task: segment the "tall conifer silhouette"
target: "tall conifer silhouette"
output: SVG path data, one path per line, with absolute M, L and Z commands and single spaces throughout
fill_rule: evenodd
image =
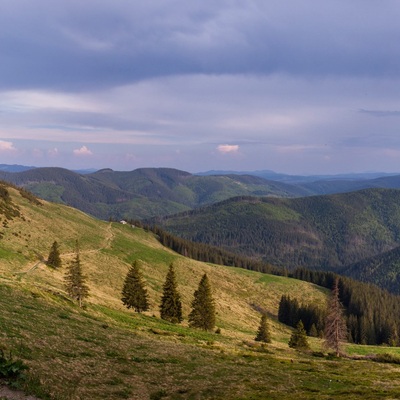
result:
M 68 265 L 64 280 L 65 280 L 65 287 L 67 292 L 69 296 L 78 301 L 79 306 L 82 307 L 83 305 L 83 301 L 89 294 L 89 288 L 86 284 L 86 277 L 83 275 L 81 265 L 79 249 L 78 240 L 76 243 L 76 254 L 74 259 Z
M 174 267 L 172 263 L 171 263 L 167 274 L 165 282 L 163 286 L 163 294 L 161 299 L 160 310 L 160 315 L 162 319 L 175 323 L 179 323 L 183 321 L 182 312 L 182 306 L 179 293 L 177 290 L 177 286 Z
M 132 265 L 125 279 L 122 291 L 122 301 L 124 305 L 128 308 L 132 308 L 139 313 L 143 311 L 147 311 L 149 309 L 148 298 L 148 294 L 140 271 L 138 265 L 137 261 L 135 260 Z
M 192 310 L 189 315 L 189 326 L 196 327 L 205 330 L 212 330 L 215 325 L 215 308 L 214 301 L 212 297 L 211 287 L 208 278 L 206 274 L 204 274 L 199 284 L 198 289 L 194 293 L 194 298 L 191 305 L 192 306 Z

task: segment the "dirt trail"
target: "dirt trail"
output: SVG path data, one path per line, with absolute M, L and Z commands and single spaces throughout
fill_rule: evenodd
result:
M 19 280 L 25 275 L 30 273 L 38 268 L 40 264 L 44 264 L 44 262 L 42 261 L 38 261 L 31 267 L 28 270 L 20 272 L 16 272 L 14 275 L 18 277 Z
M 6 386 L 0 386 L 0 399 L 17 400 L 40 400 L 40 399 L 36 397 L 31 395 L 27 395 L 21 391 L 17 390 L 12 390 Z
M 110 248 L 115 235 L 114 234 L 112 230 L 112 223 L 109 223 L 106 229 L 106 237 L 105 235 L 104 243 L 101 247 L 97 249 L 85 250 L 79 250 L 80 254 L 85 253 L 95 253 L 99 252 L 104 249 Z M 63 253 L 63 256 L 72 256 L 76 254 L 75 252 L 70 252 L 72 253 Z

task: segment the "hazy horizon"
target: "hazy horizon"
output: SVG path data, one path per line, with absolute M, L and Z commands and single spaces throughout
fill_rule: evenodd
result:
M 230 174 L 228 173 L 243 174 L 269 173 L 271 174 L 293 176 L 331 176 L 374 175 L 400 175 L 400 172 L 394 171 L 390 172 L 378 171 L 373 171 L 373 170 L 357 172 L 350 171 L 342 173 L 334 174 L 312 173 L 308 174 L 284 173 L 280 171 L 267 169 L 259 170 L 222 170 L 218 169 L 190 171 L 183 169 L 171 167 L 161 167 L 141 166 L 131 169 L 115 169 L 105 166 L 101 168 L 70 168 L 54 165 L 47 166 L 29 165 L 17 164 L 0 164 L 0 170 L 9 170 L 5 167 L 13 167 L 26 169 L 51 168 L 61 168 L 76 172 L 80 171 L 90 173 L 109 169 L 118 172 L 129 172 L 138 169 L 149 169 L 153 168 L 155 169 L 170 168 L 179 170 L 193 174 L 202 174 L 221 173 Z

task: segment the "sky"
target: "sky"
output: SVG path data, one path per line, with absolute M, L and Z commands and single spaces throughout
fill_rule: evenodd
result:
M 215 170 L 253 171 L 266 169 L 291 174 L 330 174 L 375 171 L 400 173 L 400 2 L 396 0 L 211 0 L 196 1 L 170 0 L 133 1 L 123 0 L 0 0 L 0 163 L 63 167 L 71 169 L 106 168 L 123 171 L 144 167 L 170 167 L 192 172 Z

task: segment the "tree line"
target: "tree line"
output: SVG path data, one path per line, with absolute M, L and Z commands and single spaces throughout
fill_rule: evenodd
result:
M 284 275 L 288 272 L 283 268 L 276 267 L 268 263 L 241 256 L 218 247 L 202 243 L 194 242 L 184 239 L 178 237 L 165 231 L 161 228 L 155 225 L 148 225 L 144 224 L 140 221 L 130 220 L 129 223 L 133 225 L 154 233 L 161 244 L 186 257 L 199 261 L 211 263 L 219 265 L 231 266 L 260 272 L 278 275 Z
M 339 298 L 345 309 L 345 315 L 348 332 L 348 340 L 357 344 L 361 344 L 376 345 L 385 344 L 396 346 L 400 344 L 399 338 L 400 326 L 400 296 L 392 294 L 374 285 L 361 282 L 329 272 L 308 270 L 304 268 L 299 268 L 288 275 L 291 277 L 310 282 L 329 289 L 332 288 L 336 279 L 338 280 Z
M 400 319 L 400 297 L 389 293 L 373 285 L 358 282 L 346 277 L 340 277 L 332 272 L 312 271 L 301 267 L 290 273 L 280 270 L 279 276 L 286 274 L 290 277 L 310 282 L 329 289 L 333 287 L 336 279 L 338 279 L 339 297 L 341 303 L 344 307 L 344 311 L 348 334 L 348 340 L 357 344 L 387 344 L 395 346 L 399 345 Z M 300 305 L 296 299 L 292 299 L 288 296 L 283 296 L 280 303 L 279 321 L 295 328 L 300 319 L 307 334 L 313 336 L 321 336 L 325 329 L 324 320 L 324 310 L 320 309 L 314 305 Z M 76 257 L 68 266 L 65 281 L 67 293 L 81 304 L 88 294 L 88 289 L 85 283 L 85 278 L 80 269 L 80 263 L 79 250 L 77 245 Z M 54 242 L 47 261 L 48 265 L 58 268 L 60 262 L 58 244 Z M 202 252 L 206 253 L 207 246 L 201 246 L 197 252 L 190 251 L 196 248 L 196 244 L 182 240 L 180 249 L 192 255 L 198 255 Z M 179 301 L 167 296 L 164 308 L 160 308 L 160 314 L 167 316 L 170 309 L 179 308 Z M 251 260 L 247 260 L 245 268 L 258 270 Z M 178 323 L 181 317 L 179 313 L 173 317 Z M 173 241 L 174 237 L 168 233 L 165 237 Z M 275 268 L 269 269 L 265 272 L 276 273 Z M 234 259 L 230 259 L 232 266 L 236 266 Z M 171 283 L 167 288 L 173 286 Z M 167 314 L 163 314 L 165 309 Z
M 400 345 L 400 296 L 391 293 L 374 285 L 357 281 L 347 277 L 339 276 L 336 272 L 312 270 L 305 268 L 298 268 L 290 272 L 286 269 L 275 266 L 245 257 L 239 256 L 225 251 L 219 248 L 202 243 L 191 242 L 177 237 L 156 226 L 144 225 L 138 221 L 132 221 L 132 223 L 154 233 L 162 244 L 183 255 L 200 261 L 223 265 L 232 266 L 275 275 L 286 276 L 313 283 L 331 290 L 337 278 L 339 279 L 339 299 L 345 310 L 345 316 L 349 334 L 349 341 L 359 344 L 375 345 L 383 344 Z M 312 306 L 300 306 L 300 312 L 304 314 L 319 314 Z M 311 327 L 307 321 L 312 318 L 321 320 L 321 316 L 303 318 L 308 333 Z M 316 327 L 318 336 L 321 330 L 317 322 Z

